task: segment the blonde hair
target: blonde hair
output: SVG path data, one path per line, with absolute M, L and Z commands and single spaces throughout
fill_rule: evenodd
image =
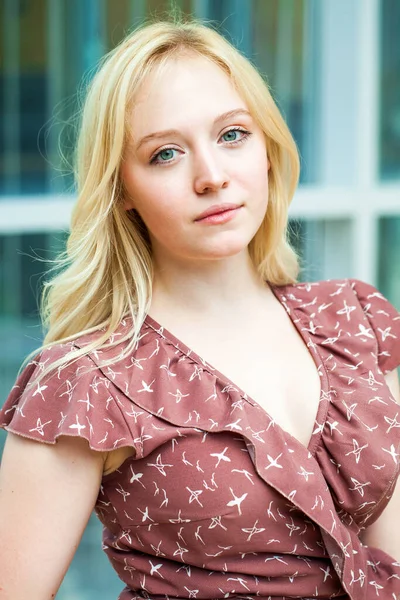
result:
M 123 207 L 123 188 L 119 174 L 122 159 L 129 134 L 127 116 L 135 101 L 135 95 L 144 79 L 156 69 L 161 69 L 170 58 L 189 52 L 209 58 L 228 74 L 252 115 L 264 132 L 270 164 L 269 179 L 269 203 L 263 223 L 249 245 L 249 253 L 260 277 L 274 285 L 295 283 L 298 273 L 298 259 L 287 239 L 288 209 L 298 183 L 299 161 L 296 145 L 262 77 L 253 65 L 232 45 L 211 27 L 193 19 L 186 21 L 176 19 L 142 24 L 100 61 L 100 67 L 89 86 L 83 110 L 75 162 L 75 173 L 77 185 L 77 200 L 72 213 L 71 227 L 66 252 L 55 262 L 62 267 L 61 272 L 44 284 L 41 306 L 42 322 L 48 330 L 40 350 L 97 331 L 98 335 L 84 348 L 76 348 L 41 373 L 40 378 L 47 372 L 94 350 L 111 346 L 117 343 L 105 344 L 126 315 L 132 316 L 133 326 L 118 343 L 128 341 L 121 358 L 133 351 L 151 301 L 153 275 L 151 249 L 144 225 Z

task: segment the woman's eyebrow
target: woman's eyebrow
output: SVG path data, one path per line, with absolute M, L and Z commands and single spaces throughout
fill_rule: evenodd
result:
M 173 135 L 179 134 L 179 131 L 175 129 L 171 129 L 153 133 L 152 133 L 143 137 L 137 144 L 136 149 L 137 151 L 144 144 L 151 140 Z M 229 118 L 244 115 L 251 117 L 251 113 L 248 110 L 240 108 L 241 109 L 235 109 L 224 113 L 215 118 L 214 125 Z

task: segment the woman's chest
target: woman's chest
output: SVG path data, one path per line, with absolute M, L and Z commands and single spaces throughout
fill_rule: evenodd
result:
M 254 496 L 255 503 L 265 491 L 263 477 L 279 476 L 271 485 L 286 490 L 288 498 L 297 488 L 296 498 L 302 494 L 302 485 L 307 487 L 303 501 L 316 500 L 327 481 L 341 509 L 352 516 L 361 509 L 360 517 L 364 517 L 365 509 L 378 505 L 383 492 L 394 475 L 382 446 L 391 446 L 377 438 L 387 411 L 380 411 L 379 422 L 370 424 L 363 407 L 368 408 L 368 416 L 377 408 L 369 392 L 376 394 L 364 377 L 356 377 L 350 389 L 341 383 L 345 366 L 339 367 L 339 360 L 328 375 L 323 369 L 321 402 L 312 404 L 310 390 L 315 385 L 315 398 L 319 397 L 319 375 L 312 357 L 299 355 L 286 357 L 292 369 L 286 370 L 286 360 L 276 360 L 282 354 L 278 344 L 276 355 L 263 354 L 254 347 L 238 362 L 235 353 L 215 354 L 214 360 L 219 359 L 222 374 L 185 354 L 173 352 L 173 360 L 167 361 L 169 370 L 154 391 L 144 395 L 142 384 L 134 397 L 142 409 L 132 410 L 129 399 L 121 407 L 132 427 L 132 444 L 123 450 L 129 452 L 137 448 L 137 458 L 125 461 L 115 479 L 105 479 L 107 494 L 114 506 L 124 506 L 124 526 L 135 523 L 139 526 L 147 513 L 156 523 L 161 519 L 175 519 L 168 511 L 185 507 L 185 519 L 198 519 L 198 511 L 206 518 L 223 514 L 235 499 L 256 490 L 256 481 L 261 487 Z M 318 466 L 306 449 L 314 424 L 317 435 L 312 437 L 319 445 Z M 142 514 L 131 513 L 126 503 L 140 498 Z M 163 356 L 155 366 L 149 381 L 156 381 L 158 372 L 166 361 Z M 371 464 L 373 469 L 380 469 L 381 479 L 373 484 L 371 478 Z M 254 471 L 254 450 L 262 464 Z M 321 360 L 330 365 L 329 354 L 321 353 Z M 303 443 L 295 444 L 288 433 Z M 227 377 L 227 370 L 232 370 L 231 378 Z M 290 398 L 299 399 L 297 406 Z M 310 380 L 303 378 L 306 371 Z M 209 347 L 210 354 L 217 349 Z M 319 477 L 320 467 L 324 480 Z M 233 485 L 235 476 L 238 489 Z M 322 451 L 327 445 L 329 452 Z
M 198 335 L 191 340 L 198 356 L 201 356 L 214 376 L 225 384 L 225 390 L 236 389 L 241 396 L 255 402 L 263 409 L 266 420 L 278 425 L 307 448 L 315 427 L 320 406 L 321 388 L 321 370 L 314 361 L 305 343 L 295 331 L 286 332 L 286 335 L 272 335 L 267 338 L 262 331 L 253 331 L 237 338 L 231 337 L 227 343 L 226 337 L 217 335 L 207 336 Z M 118 468 L 133 452 L 132 448 L 124 447 L 110 453 L 106 463 L 105 473 L 110 473 Z M 177 368 L 175 378 L 184 380 L 185 376 Z M 192 396 L 183 394 L 184 399 Z M 185 400 L 189 407 L 191 400 Z M 182 389 L 183 382 L 177 386 Z
M 285 329 L 280 326 L 276 328 L 269 328 L 268 332 L 261 329 L 241 333 L 238 337 L 230 335 L 228 342 L 225 336 L 206 336 L 198 335 L 193 341 L 197 354 L 203 358 L 217 376 L 255 402 L 285 431 L 307 446 L 312 434 L 318 412 L 321 394 L 321 365 L 316 363 L 308 348 L 307 343 L 292 326 Z
M 321 383 L 316 366 L 301 354 L 294 363 L 287 363 L 283 358 L 264 351 L 258 354 L 248 355 L 240 361 L 233 361 L 224 364 L 224 373 L 232 373 L 231 380 L 254 401 L 285 431 L 294 437 L 306 447 L 309 443 L 314 427 L 319 407 Z

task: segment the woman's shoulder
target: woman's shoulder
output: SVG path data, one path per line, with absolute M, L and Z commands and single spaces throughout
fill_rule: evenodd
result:
M 313 303 L 309 306 L 315 306 L 318 310 L 319 304 L 329 302 L 329 306 L 335 309 L 338 305 L 349 304 L 349 302 L 357 306 L 361 306 L 365 313 L 379 312 L 383 309 L 387 309 L 390 315 L 395 319 L 399 317 L 399 313 L 396 309 L 374 285 L 357 279 L 348 278 L 346 279 L 330 279 L 311 282 L 299 282 L 277 287 L 276 289 L 285 299 L 298 304 L 308 301 Z
M 65 343 L 56 343 L 41 349 L 26 365 L 18 375 L 13 386 L 0 411 L 0 428 L 33 440 L 54 444 L 61 435 L 85 438 L 92 449 L 104 451 L 113 449 L 115 444 L 125 431 L 125 422 L 118 403 L 118 395 L 110 383 L 110 378 L 104 375 L 89 354 L 77 355 L 79 348 L 75 343 L 78 339 Z
M 163 334 L 163 329 L 143 323 L 132 349 L 128 348 L 131 337 L 132 320 L 124 319 L 111 334 L 104 347 L 92 344 L 102 332 L 96 331 L 78 336 L 66 344 L 57 343 L 45 348 L 28 363 L 17 378 L 0 412 L 0 428 L 33 440 L 53 444 L 63 435 L 85 438 L 93 450 L 110 452 L 126 447 L 133 448 L 138 457 L 142 456 L 144 440 L 148 445 L 155 443 L 164 430 L 167 423 L 171 426 L 182 425 L 191 418 L 189 405 L 184 407 L 180 400 L 188 395 L 187 386 L 193 395 L 192 402 L 209 396 L 215 392 L 215 375 L 204 367 L 204 373 L 197 363 Z M 71 357 L 78 351 L 82 354 L 76 358 Z M 51 365 L 52 369 L 46 375 L 45 370 Z M 60 366 L 53 368 L 60 361 Z
M 321 327 L 321 336 L 337 339 L 336 346 L 343 339 L 351 337 L 360 342 L 360 346 L 366 347 L 375 347 L 374 351 L 379 359 L 379 365 L 383 372 L 388 372 L 396 368 L 400 363 L 400 314 L 390 301 L 372 284 L 356 279 L 333 279 L 314 282 L 297 283 L 281 287 L 277 289 L 287 309 L 297 313 L 300 319 L 313 328 Z

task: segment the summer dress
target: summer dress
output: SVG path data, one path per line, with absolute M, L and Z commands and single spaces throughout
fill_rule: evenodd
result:
M 220 598 L 301 599 L 394 600 L 400 597 L 400 563 L 378 548 L 362 546 L 358 533 L 376 520 L 393 494 L 399 471 L 400 409 L 385 382 L 384 374 L 400 365 L 400 315 L 374 287 L 356 280 L 334 280 L 308 284 L 288 285 L 271 289 L 285 308 L 312 355 L 321 377 L 321 398 L 308 448 L 283 429 L 253 399 L 148 316 L 135 352 L 125 360 L 117 361 L 122 344 L 79 359 L 76 363 L 56 371 L 27 392 L 26 384 L 40 369 L 72 348 L 86 345 L 95 333 L 45 350 L 24 368 L 0 413 L 0 425 L 7 430 L 35 440 L 52 443 L 61 435 L 83 436 L 94 450 L 110 451 L 128 445 L 136 452 L 114 472 L 103 477 L 95 510 L 104 527 L 103 548 L 125 586 L 118 600 L 181 598 L 212 599 Z M 114 335 L 116 340 L 132 323 L 125 318 Z M 116 361 L 111 367 L 98 366 L 112 356 Z

